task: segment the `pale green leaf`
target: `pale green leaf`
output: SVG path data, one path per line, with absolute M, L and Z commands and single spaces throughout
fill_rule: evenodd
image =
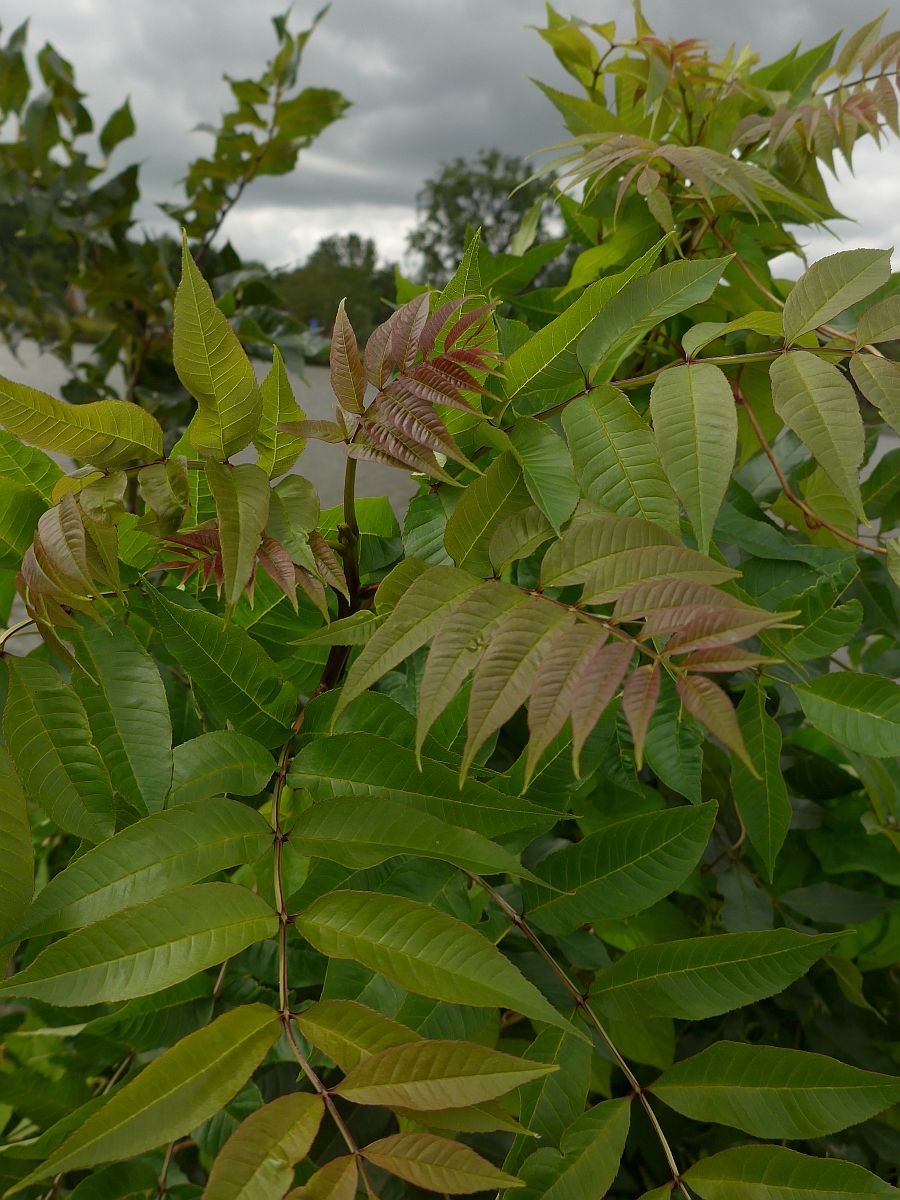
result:
M 15 936 L 30 936 L 90 925 L 119 911 L 144 902 L 235 865 L 253 862 L 272 842 L 272 831 L 265 819 L 248 806 L 223 797 L 203 798 L 143 818 L 74 860 L 46 884 L 15 928 Z
M 354 1200 L 357 1194 L 358 1170 L 354 1159 L 349 1156 L 333 1159 L 318 1171 L 302 1186 L 291 1191 L 284 1200 Z
M 859 485 L 859 469 L 864 455 L 864 433 L 858 402 L 851 385 L 834 365 L 806 351 L 794 351 L 775 360 L 770 369 L 774 409 L 785 423 L 801 440 L 849 503 L 860 520 L 865 520 Z
M 29 446 L 4 429 L 0 429 L 0 477 L 33 489 L 39 493 L 46 502 L 50 502 L 54 485 L 62 475 L 61 469 L 51 457 L 39 450 Z
M 301 813 L 293 824 L 292 836 L 300 839 L 304 854 L 327 859 L 355 869 L 369 868 L 403 853 L 446 862 L 477 874 L 505 873 L 522 877 L 530 876 L 515 856 L 478 833 L 449 824 L 423 811 L 387 798 L 380 798 L 374 805 L 369 797 L 347 795 L 315 804 Z
M 896 755 L 900 746 L 900 685 L 889 678 L 849 671 L 824 674 L 794 688 L 804 712 L 816 729 L 858 753 L 876 757 L 891 757 Z
M 869 354 L 854 354 L 850 361 L 850 371 L 856 385 L 870 403 L 877 408 L 885 422 L 896 432 L 900 432 L 900 366 L 892 360 Z
M 684 1173 L 685 1183 L 704 1200 L 855 1200 L 873 1200 L 877 1198 L 900 1197 L 900 1191 L 856 1164 L 836 1159 L 815 1158 L 778 1145 L 751 1145 L 718 1152 L 691 1167 Z
M 18 571 L 25 552 L 31 544 L 40 517 L 46 511 L 47 505 L 39 493 L 32 488 L 0 475 L 0 570 Z
M 18 1191 L 48 1176 L 109 1161 L 134 1157 L 183 1136 L 228 1103 L 250 1076 L 281 1032 L 277 1012 L 259 1003 L 230 1010 L 204 1028 L 192 1033 L 150 1063 L 140 1074 L 115 1093 L 99 1110 L 91 1114 L 40 1166 L 11 1190 Z
M 270 487 L 267 475 L 257 465 L 249 463 L 233 466 L 209 459 L 206 464 L 206 475 L 210 492 L 215 502 L 218 521 L 223 576 L 222 591 L 227 611 L 234 608 L 253 576 L 256 556 L 269 516 Z
M 520 1186 L 519 1181 L 501 1171 L 466 1146 L 432 1134 L 411 1132 L 390 1135 L 363 1148 L 361 1152 L 365 1159 L 409 1183 L 442 1193 L 466 1194 Z
M 821 258 L 797 281 L 787 299 L 783 312 L 783 325 L 786 340 L 790 343 L 802 335 L 830 321 L 846 309 L 857 303 L 890 279 L 890 250 L 861 249 L 841 252 Z
M 79 461 L 102 467 L 116 468 L 135 460 L 152 460 L 161 457 L 163 452 L 162 428 L 150 414 L 136 404 L 117 400 L 103 400 L 85 404 L 71 405 L 30 387 L 0 377 L 0 424 L 11 434 L 45 450 L 69 456 Z
M 745 314 L 729 322 L 703 322 L 695 325 L 682 336 L 682 345 L 687 358 L 693 358 L 703 348 L 711 342 L 731 333 L 749 331 L 781 339 L 783 331 L 780 313 L 761 310 Z
M 567 1128 L 561 1141 L 559 1152 L 550 1148 L 541 1149 L 527 1159 L 520 1172 L 527 1189 L 521 1193 L 523 1200 L 595 1200 L 607 1194 L 618 1172 L 630 1124 L 630 1102 L 626 1100 L 611 1100 L 590 1109 Z
M 712 830 L 718 806 L 713 802 L 632 816 L 614 823 L 546 857 L 533 868 L 546 887 L 542 888 L 526 883 L 523 888 L 523 902 L 530 919 L 541 928 L 553 934 L 564 934 L 597 920 L 623 920 L 655 904 L 677 888 L 698 864 Z M 556 895 L 546 888 L 556 888 Z
M 284 1193 L 294 1180 L 294 1164 L 306 1156 L 318 1131 L 324 1111 L 323 1099 L 317 1094 L 295 1092 L 278 1097 L 255 1111 L 241 1123 L 216 1156 L 203 1195 L 203 1200 L 269 1200 Z
M 217 307 L 211 291 L 191 256 L 185 234 L 182 247 L 182 273 L 174 304 L 173 362 L 179 379 L 198 404 L 198 410 L 188 429 L 190 443 L 202 454 L 224 459 L 251 443 L 260 424 L 262 402 L 252 367 L 236 335 L 225 316 Z
M 636 1018 L 643 1012 L 692 1020 L 714 1016 L 776 994 L 804 974 L 835 942 L 835 934 L 808 936 L 786 929 L 771 931 L 706 936 L 641 947 L 624 954 L 612 967 L 599 973 L 591 993 L 602 1009 L 611 1016 Z
M 147 591 L 158 622 L 161 639 L 207 700 L 240 730 L 269 746 L 281 743 L 296 711 L 296 692 L 282 678 L 275 663 L 249 635 L 233 624 L 226 625 L 220 618 L 202 609 L 179 603 L 182 593 L 158 591 L 148 587 Z
M 579 513 L 559 540 L 550 547 L 544 557 L 541 568 L 541 587 L 558 587 L 585 582 L 603 561 L 627 551 L 649 546 L 678 546 L 675 537 L 660 526 L 639 518 L 585 515 Z
M 72 683 L 85 708 L 95 743 L 106 765 L 116 790 L 139 812 L 152 812 L 162 808 L 172 780 L 172 727 L 165 689 L 157 667 L 132 630 L 122 622 L 112 622 L 107 629 L 84 621 L 77 642 L 79 661 L 90 676 L 81 671 L 72 672 Z
M 221 730 L 203 734 L 176 747 L 173 753 L 174 766 L 171 789 L 167 802 L 169 807 L 228 793 L 240 796 L 254 796 L 262 790 L 275 770 L 275 762 L 270 753 L 254 739 L 234 731 Z
M 75 692 L 65 685 L 51 665 L 36 659 L 13 659 L 7 658 L 8 688 L 3 720 L 5 742 L 29 796 L 40 805 L 60 828 L 90 842 L 98 842 L 112 833 L 115 823 L 112 785 L 105 765 L 91 738 L 91 733 L 84 707 Z
M 856 342 L 857 346 L 900 339 L 900 296 L 893 295 L 867 308 L 860 317 L 856 332 Z
M 511 1008 L 535 1020 L 569 1029 L 568 1023 L 502 953 L 476 929 L 427 905 L 400 897 L 347 890 L 331 893 L 318 899 L 294 920 L 298 932 L 328 957 L 354 959 L 403 987 L 438 1000 L 475 1006 Z
M 513 455 L 507 452 L 498 456 L 480 476 L 466 488 L 447 521 L 444 536 L 444 547 L 457 566 L 483 578 L 491 575 L 493 571 L 489 549 L 494 530 L 509 516 L 529 506 L 532 501 L 524 481 L 521 469 Z
M 31 831 L 23 789 L 6 749 L 0 746 L 0 941 L 9 942 L 16 936 L 12 931 L 28 907 L 33 893 L 34 859 Z
M 668 1069 L 649 1089 L 673 1109 L 694 1120 L 728 1125 L 761 1138 L 810 1139 L 833 1133 L 866 1120 L 900 1100 L 900 1078 L 864 1070 L 822 1055 L 786 1048 L 717 1041 L 701 1053 Z
M 562 416 L 562 422 L 572 455 L 576 474 L 584 496 L 612 512 L 628 517 L 639 517 L 658 524 L 674 534 L 679 534 L 678 506 L 671 488 L 662 470 L 651 430 L 623 393 L 610 385 L 605 384 L 568 405 Z
M 558 533 L 561 526 L 571 515 L 579 499 L 579 490 L 572 461 L 565 443 L 548 425 L 536 419 L 524 417 L 517 421 L 509 435 L 514 453 L 522 469 L 524 481 L 532 498 Z
M 766 711 L 766 692 L 758 678 L 747 690 L 737 709 L 737 715 L 748 757 L 756 772 L 756 778 L 736 755 L 732 760 L 731 775 L 734 800 L 750 842 L 762 857 L 770 882 L 773 876 L 775 861 L 787 835 L 792 814 L 780 761 L 782 739 L 779 725 Z
M 659 458 L 668 479 L 690 518 L 701 551 L 708 551 L 716 518 L 730 480 L 736 451 L 738 426 L 734 397 L 726 377 L 718 367 L 707 363 L 689 363 L 663 372 L 654 384 L 651 392 L 650 409 Z
M 598 559 L 585 579 L 581 599 L 584 604 L 606 603 L 617 598 L 640 584 L 658 581 L 690 581 L 707 585 L 719 584 L 735 577 L 737 572 L 705 555 L 680 545 L 657 545 L 624 550 Z
M 0 985 L 0 995 L 27 997 L 66 1007 L 110 1002 L 158 992 L 230 957 L 258 941 L 276 934 L 277 916 L 259 896 L 229 883 L 193 884 L 117 912 L 48 946 L 26 967 Z
M 273 365 L 259 387 L 261 402 L 261 417 L 254 439 L 254 444 L 258 452 L 258 465 L 269 478 L 276 478 L 289 471 L 305 447 L 305 439 L 279 429 L 280 425 L 287 422 L 305 420 L 305 413 L 295 399 L 281 354 L 277 347 L 273 347 Z
M 519 1086 L 557 1069 L 554 1065 L 537 1063 L 496 1050 L 462 1041 L 419 1040 L 405 1045 L 388 1048 L 368 1057 L 348 1074 L 335 1090 L 346 1099 L 359 1104 L 394 1106 L 423 1111 L 459 1108 L 498 1098 Z

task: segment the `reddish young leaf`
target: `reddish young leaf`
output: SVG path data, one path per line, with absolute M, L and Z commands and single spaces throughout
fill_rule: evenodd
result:
M 428 355 L 434 347 L 437 338 L 455 312 L 471 298 L 463 296 L 438 307 L 426 321 L 419 339 L 419 349 L 424 356 Z
M 730 673 L 760 665 L 778 662 L 776 658 L 754 653 L 732 645 L 725 645 L 697 651 L 690 654 L 680 665 L 689 670 L 701 671 L 707 673 Z
M 391 333 L 391 358 L 401 371 L 409 369 L 415 361 L 419 348 L 419 341 L 427 321 L 430 304 L 430 293 L 425 292 L 415 297 L 397 311 L 396 318 Z
M 656 706 L 660 690 L 660 674 L 658 664 L 639 666 L 626 680 L 622 695 L 622 709 L 630 727 L 634 744 L 635 762 L 638 770 L 642 768 L 644 747 L 649 724 Z
M 445 483 L 458 484 L 437 462 L 432 451 L 427 447 L 417 443 L 414 438 L 383 420 L 378 413 L 370 410 L 364 424 L 365 434 L 369 441 L 384 451 L 398 462 L 418 472 L 423 472 Z
M 573 738 L 572 742 L 574 771 L 578 776 L 580 756 L 584 743 L 621 684 L 632 658 L 633 650 L 631 643 L 619 641 L 608 645 L 604 645 L 585 655 L 574 690 L 571 715 Z
M 478 470 L 464 454 L 435 411 L 433 407 L 406 388 L 401 379 L 394 382 L 376 398 L 375 405 L 376 412 L 383 421 L 396 429 L 399 434 L 409 441 L 452 458 L 473 470 Z
M 346 432 L 338 423 L 319 419 L 280 423 L 276 428 L 280 431 L 299 437 L 308 438 L 334 443 L 339 443 L 345 440 Z
M 297 581 L 296 568 L 288 552 L 277 540 L 264 535 L 258 553 L 258 559 L 260 564 L 270 577 L 275 582 L 288 598 L 296 613 L 297 609 L 296 589 Z
M 330 359 L 330 378 L 332 390 L 343 408 L 350 412 L 363 413 L 366 387 L 366 375 L 358 350 L 356 338 L 350 321 L 345 312 L 345 300 L 342 300 L 337 311 L 331 342 Z
M 390 374 L 392 366 L 390 354 L 392 332 L 397 316 L 396 311 L 372 332 L 366 344 L 364 355 L 364 369 L 369 382 L 380 389 Z
M 710 679 L 699 675 L 681 677 L 676 684 L 676 689 L 686 710 L 744 762 L 750 771 L 755 775 L 755 768 L 747 753 L 734 708 L 726 693 Z
M 433 405 L 443 405 L 468 413 L 475 412 L 470 402 L 461 395 L 457 387 L 456 382 L 436 369 L 430 363 L 421 363 L 416 365 L 410 373 L 398 376 L 396 382 L 416 396 Z
M 323 580 L 345 596 L 349 596 L 347 583 L 343 569 L 335 553 L 318 531 L 313 530 L 308 535 L 309 544 L 318 570 Z
M 624 591 L 616 602 L 613 611 L 614 619 L 618 621 L 632 621 L 640 617 L 658 619 L 661 623 L 658 630 L 667 632 L 682 623 L 691 607 L 698 609 L 712 607 L 741 609 L 747 607 L 742 601 L 707 583 L 683 579 L 657 579 L 638 583 Z M 681 614 L 676 624 L 666 629 L 664 623 Z
M 482 329 L 496 306 L 495 304 L 480 306 L 461 316 L 447 332 L 444 343 L 446 349 L 453 349 L 460 340 L 468 331 L 472 331 L 472 336 L 477 336 L 481 329 L 472 330 L 471 328 L 481 322 Z
M 686 609 L 683 617 L 688 618 L 680 629 L 668 642 L 666 650 L 670 654 L 710 648 L 744 640 L 767 628 L 785 625 L 784 614 L 770 613 L 748 607 L 740 609 L 724 607 L 695 610 Z M 657 622 L 653 622 L 653 633 L 660 632 Z M 644 631 L 649 632 L 650 622 Z

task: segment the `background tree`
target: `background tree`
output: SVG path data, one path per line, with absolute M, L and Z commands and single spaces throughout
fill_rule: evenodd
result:
M 377 248 L 372 239 L 364 239 L 354 232 L 344 235 L 333 235 L 322 240 L 302 266 L 278 276 L 273 283 L 290 313 L 297 321 L 307 325 L 314 321 L 329 333 L 340 301 L 346 297 L 348 310 L 358 330 L 366 336 L 388 315 L 388 304 L 394 293 L 394 269 L 392 265 L 379 266 Z

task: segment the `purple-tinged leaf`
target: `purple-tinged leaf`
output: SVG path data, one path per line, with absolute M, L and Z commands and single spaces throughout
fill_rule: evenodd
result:
M 415 297 L 397 311 L 396 318 L 391 333 L 391 358 L 401 371 L 407 370 L 414 364 L 419 348 L 419 341 L 427 320 L 430 306 L 430 293 L 426 292 Z
M 323 580 L 346 597 L 349 598 L 348 586 L 343 569 L 335 553 L 322 535 L 317 531 L 313 530 L 308 535 L 309 544 L 318 570 Z
M 366 387 L 366 374 L 360 358 L 354 331 L 345 310 L 345 302 L 343 299 L 338 308 L 331 342 L 330 359 L 330 380 L 332 389 L 341 406 L 349 412 L 363 413 Z
M 345 441 L 345 431 L 335 422 L 324 420 L 305 420 L 293 422 L 286 422 L 278 425 L 276 430 L 301 438 L 309 438 L 334 443 L 339 443 Z
M 467 467 L 477 472 L 477 468 L 464 454 L 431 405 L 407 389 L 401 381 L 396 381 L 376 397 L 375 409 L 379 417 L 409 441 L 452 458 Z
M 630 727 L 633 740 L 636 766 L 639 771 L 643 764 L 643 755 L 647 732 L 659 696 L 660 686 L 660 674 L 658 664 L 640 666 L 634 670 L 625 682 L 622 695 L 622 709 Z
M 683 616 L 687 618 L 667 644 L 667 653 L 671 654 L 706 649 L 741 641 L 754 635 L 767 628 L 783 627 L 788 623 L 783 620 L 784 614 L 767 612 L 748 607 L 741 609 L 726 607 L 700 609 L 695 615 L 688 609 Z M 658 623 L 653 622 L 653 633 L 659 632 Z
M 748 756 L 733 705 L 725 692 L 711 680 L 703 676 L 685 676 L 677 680 L 676 689 L 686 710 L 740 759 L 752 774 L 756 774 L 754 765 Z
M 461 297 L 438 307 L 428 318 L 419 337 L 419 349 L 424 356 L 428 355 L 434 347 L 437 337 L 446 326 L 453 315 L 471 297 Z
M 580 673 L 575 685 L 571 712 L 573 765 L 577 776 L 579 772 L 580 754 L 586 740 L 621 684 L 632 658 L 634 648 L 630 642 L 618 641 L 598 648 L 584 656 Z
M 731 673 L 750 668 L 780 661 L 775 658 L 754 653 L 732 645 L 726 645 L 692 652 L 680 665 L 686 669 L 709 673 Z
M 392 366 L 390 355 L 392 332 L 397 316 L 396 311 L 372 332 L 366 344 L 364 355 L 364 368 L 368 381 L 375 387 L 380 389 L 390 374 Z
M 419 444 L 411 437 L 406 435 L 394 426 L 385 422 L 376 414 L 370 412 L 365 420 L 364 429 L 367 439 L 401 464 L 415 471 L 424 473 L 443 482 L 459 486 L 459 482 L 450 475 L 438 464 L 433 452 L 428 448 Z

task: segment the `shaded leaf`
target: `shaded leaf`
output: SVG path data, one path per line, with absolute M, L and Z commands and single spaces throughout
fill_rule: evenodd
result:
M 721 1151 L 690 1167 L 685 1173 L 685 1181 L 704 1200 L 779 1200 L 787 1194 L 794 1200 L 846 1200 L 850 1198 L 898 1197 L 898 1190 L 856 1164 L 834 1159 L 815 1158 L 777 1145 L 752 1145 Z
M 444 537 L 445 548 L 457 566 L 481 577 L 491 576 L 493 570 L 489 550 L 494 531 L 507 517 L 529 506 L 531 501 L 520 467 L 512 454 L 507 452 L 495 458 L 485 472 L 466 488 L 447 521 Z
M 5 943 L 17 936 L 12 932 L 28 908 L 33 893 L 34 857 L 30 824 L 28 820 L 24 793 L 7 750 L 0 746 L 0 938 Z
M 173 753 L 174 764 L 171 789 L 167 803 L 172 806 L 229 793 L 241 796 L 253 796 L 262 790 L 275 770 L 275 762 L 270 753 L 254 739 L 234 731 L 221 730 L 203 734 L 176 747 Z
M 606 1194 L 618 1173 L 630 1122 L 630 1102 L 626 1100 L 611 1100 L 590 1109 L 566 1129 L 560 1144 L 561 1153 L 549 1148 L 540 1149 L 526 1160 L 521 1172 L 526 1189 L 522 1194 L 523 1200 L 592 1200 Z
M 203 1195 L 204 1200 L 267 1200 L 276 1195 L 281 1196 L 293 1181 L 293 1165 L 306 1156 L 318 1130 L 324 1111 L 323 1101 L 319 1095 L 296 1092 L 280 1096 L 255 1111 L 239 1125 L 215 1158 Z
M 820 676 L 794 688 L 804 712 L 815 728 L 852 750 L 875 757 L 890 757 L 896 755 L 900 739 L 900 685 L 888 678 L 849 671 L 843 671 Z
M 737 756 L 732 759 L 731 777 L 734 800 L 750 842 L 759 853 L 766 867 L 769 880 L 773 878 L 775 862 L 789 830 L 792 811 L 781 766 L 781 732 L 777 722 L 766 713 L 766 692 L 758 678 L 747 690 L 737 709 L 737 715 L 748 759 L 753 765 L 756 775 L 752 774 Z
M 383 1138 L 363 1148 L 361 1152 L 365 1159 L 412 1184 L 434 1191 L 457 1194 L 468 1194 L 496 1188 L 520 1187 L 519 1181 L 501 1171 L 466 1146 L 432 1134 L 422 1133 L 400 1133 Z

